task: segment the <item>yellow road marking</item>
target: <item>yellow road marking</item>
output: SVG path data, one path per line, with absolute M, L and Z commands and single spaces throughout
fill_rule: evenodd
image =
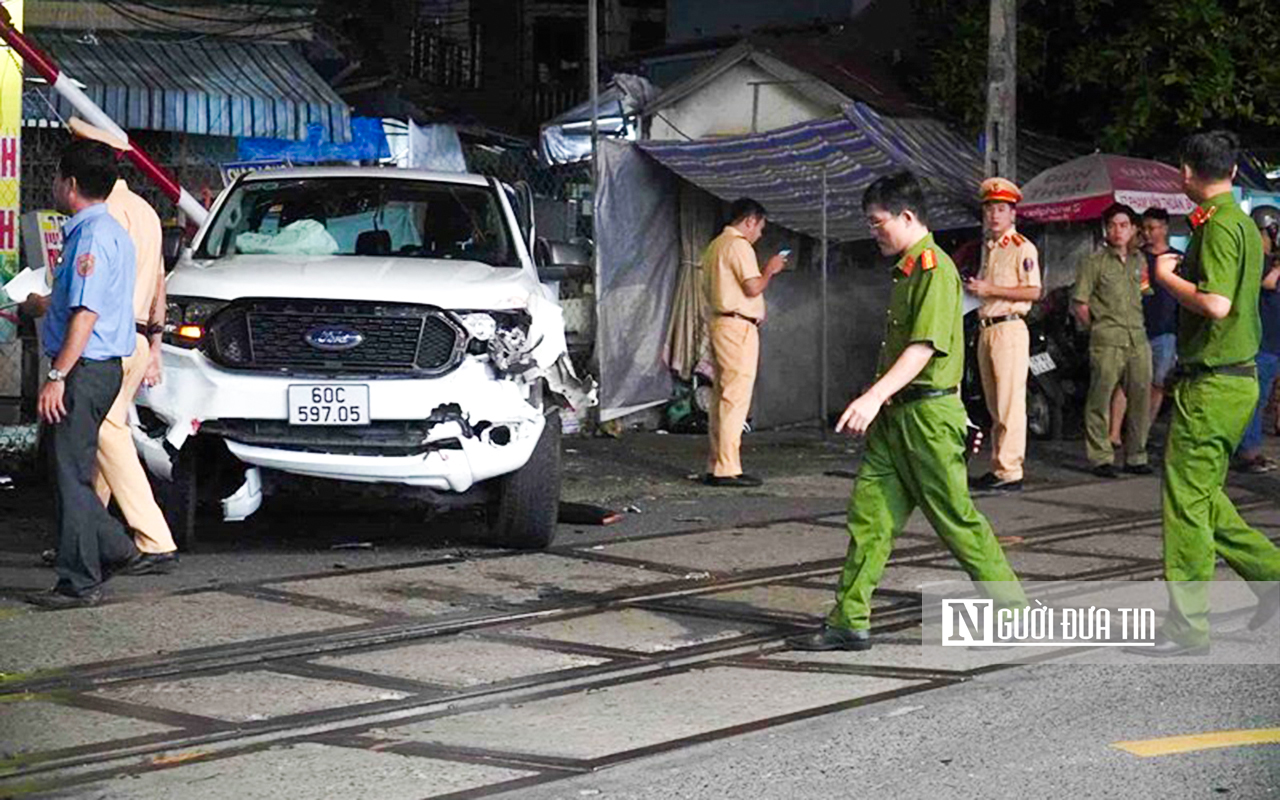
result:
M 1141 740 L 1116 742 L 1111 746 L 1141 757 L 1151 757 L 1219 748 L 1261 744 L 1273 744 L 1280 743 L 1280 727 L 1245 730 L 1224 731 Z

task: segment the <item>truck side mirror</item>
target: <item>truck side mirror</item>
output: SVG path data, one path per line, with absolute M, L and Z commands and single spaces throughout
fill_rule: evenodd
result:
M 589 280 L 592 276 L 593 266 L 590 247 L 584 244 L 538 239 L 534 249 L 534 260 L 541 281 Z
M 181 254 L 184 243 L 184 232 L 181 226 L 165 226 L 162 230 L 162 255 L 165 271 L 169 272 L 174 268 Z

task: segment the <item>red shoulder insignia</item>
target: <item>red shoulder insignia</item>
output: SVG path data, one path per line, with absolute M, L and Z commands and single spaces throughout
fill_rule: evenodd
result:
M 926 249 L 921 254 L 919 258 L 922 267 L 924 271 L 929 271 L 933 269 L 937 266 L 937 260 L 935 255 L 932 250 Z
M 1027 239 L 1020 234 L 1014 233 L 1012 237 L 1013 243 L 1019 247 L 1026 243 Z
M 905 276 L 909 277 L 912 273 L 916 265 L 916 258 L 907 257 L 900 263 L 899 268 Z
M 1190 215 L 1189 221 L 1193 229 L 1201 227 L 1215 215 L 1220 206 L 1211 206 L 1207 208 L 1199 207 Z
M 95 266 L 95 257 L 92 252 L 84 253 L 77 257 L 75 264 L 76 271 L 82 277 L 88 278 L 93 273 Z

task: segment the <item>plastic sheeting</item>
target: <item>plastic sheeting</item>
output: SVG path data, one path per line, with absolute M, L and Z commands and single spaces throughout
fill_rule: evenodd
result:
M 666 169 L 641 154 L 635 146 L 624 142 L 602 141 L 599 150 L 599 183 L 595 203 L 597 268 L 598 318 L 596 351 L 601 388 L 600 417 L 603 422 L 646 407 L 661 404 L 671 396 L 672 382 L 664 357 L 673 296 L 676 289 L 680 258 L 675 179 Z
M 292 164 L 313 163 L 327 161 L 376 161 L 390 157 L 390 151 L 380 119 L 369 117 L 355 117 L 350 120 L 351 138 L 349 142 L 337 143 L 331 140 L 324 127 L 318 124 L 308 125 L 306 138 L 302 140 L 245 137 L 238 140 L 238 159 L 242 161 L 285 161 Z
M 861 208 L 861 194 L 875 179 L 902 169 L 910 169 L 923 179 L 929 192 L 930 227 L 936 230 L 976 226 L 979 222 L 976 188 L 961 195 L 927 171 L 928 165 L 911 160 L 900 149 L 886 149 L 856 123 L 845 117 L 806 122 L 765 133 L 685 142 L 647 141 L 638 144 L 645 152 L 688 181 L 728 202 L 746 195 L 765 205 L 772 223 L 819 239 L 823 228 L 822 184 L 825 171 L 829 189 L 826 213 L 830 240 L 838 242 L 871 238 Z
M 641 108 L 659 94 L 659 89 L 643 77 L 619 73 L 615 75 L 611 83 L 597 98 L 597 120 L 599 135 L 605 138 L 633 138 L 634 126 L 629 119 Z M 589 100 L 564 112 L 543 124 L 539 139 L 539 153 L 545 163 L 553 165 L 574 163 L 589 158 L 591 151 L 590 128 L 591 104 Z
M 455 129 L 449 125 L 436 124 L 420 126 L 409 120 L 408 127 L 409 144 L 408 149 L 409 167 L 442 172 L 455 172 L 464 173 L 468 171 L 465 157 L 459 137 Z

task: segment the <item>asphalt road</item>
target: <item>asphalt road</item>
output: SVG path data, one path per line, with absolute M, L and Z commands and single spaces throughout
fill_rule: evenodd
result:
M 0 496 L 0 797 L 187 798 L 699 798 L 860 796 L 877 798 L 1276 796 L 1280 784 L 1280 629 L 1249 638 L 1237 616 L 1214 621 L 1229 640 L 1253 647 L 1254 665 L 1098 664 L 1064 651 L 1043 664 L 1003 666 L 973 655 L 941 667 L 921 666 L 915 594 L 921 581 L 963 577 L 919 517 L 907 526 L 877 596 L 875 649 L 808 659 L 785 648 L 784 638 L 812 627 L 828 606 L 846 540 L 841 521 L 859 451 L 853 442 L 796 432 L 749 436 L 746 459 L 768 482 L 744 494 L 695 483 L 702 442 L 693 436 L 628 435 L 621 440 L 567 440 L 566 500 L 604 504 L 626 513 L 609 527 L 562 525 L 554 551 L 534 555 L 494 550 L 467 514 L 428 520 L 420 511 L 342 494 L 276 498 L 245 525 L 211 524 L 173 575 L 115 579 L 104 607 L 53 614 L 30 613 L 20 599 L 52 579 L 35 554 L 49 542 L 48 490 L 23 479 Z M 1024 578 L 1151 578 L 1159 573 L 1158 477 L 1098 481 L 1085 474 L 1078 441 L 1034 446 L 1028 491 L 1018 496 L 978 499 Z M 1280 479 L 1233 477 L 1231 491 L 1260 530 L 1280 539 Z

